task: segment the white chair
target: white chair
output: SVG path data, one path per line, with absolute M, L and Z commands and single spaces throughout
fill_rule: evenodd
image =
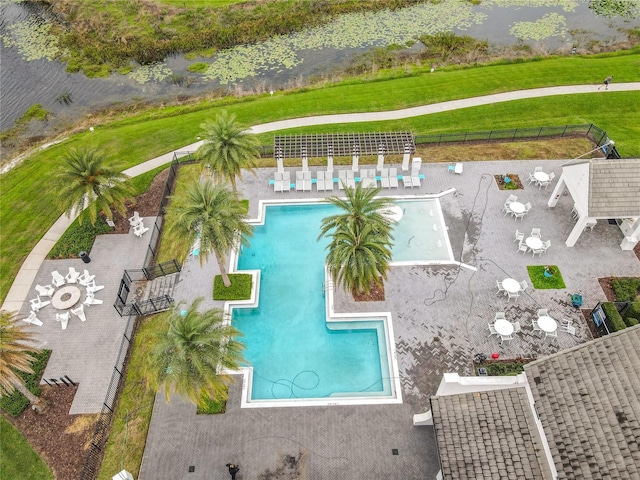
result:
M 454 173 L 457 174 L 461 175 L 463 172 L 463 164 L 461 163 L 456 163 L 455 166 Z
M 142 219 L 137 211 L 134 211 L 134 212 L 133 216 L 128 219 L 131 227 L 132 226 L 134 227 L 143 221 L 142 220 Z
M 539 248 L 541 249 L 533 249 L 532 252 L 532 259 L 537 253 L 540 257 L 541 255 L 541 254 L 545 252 L 545 249 L 543 248 Z
M 303 189 L 303 172 L 301 171 L 296 171 L 296 176 L 295 187 L 296 191 L 302 191 Z
M 546 332 L 545 330 L 545 339 L 548 338 L 552 338 L 550 339 L 557 338 L 558 336 L 558 331 L 556 330 L 552 332 Z
M 32 312 L 37 312 L 42 308 L 51 303 L 50 301 L 42 301 L 39 295 L 34 299 L 31 299 L 30 301 L 31 307 Z
M 140 223 L 133 227 L 133 233 L 138 237 L 142 237 L 149 229 L 149 227 L 145 227 L 142 221 Z
M 518 333 L 521 329 L 521 325 L 520 322 L 515 322 L 513 323 L 514 329 L 514 333 Z
M 516 222 L 518 218 L 522 219 L 526 214 L 526 211 L 521 213 L 515 213 L 514 211 L 513 215 Z
M 500 281 L 496 281 L 496 284 L 498 289 L 498 293 L 500 293 L 505 294 L 506 292 L 503 287 L 501 282 Z
M 524 292 L 525 292 L 528 287 L 528 282 L 527 284 L 526 280 L 522 280 L 524 281 L 520 282 L 521 291 Z
M 55 291 L 55 289 L 50 285 L 40 286 L 42 285 L 36 285 L 35 288 L 37 291 L 39 296 L 47 297 L 51 297 Z
M 73 314 L 79 318 L 82 322 L 86 322 L 86 318 L 84 310 L 84 306 L 85 305 L 81 304 L 76 308 L 70 310 L 72 314 Z
M 412 187 L 418 187 L 418 189 L 421 185 L 421 180 L 419 174 L 420 167 L 413 166 L 412 168 L 411 179 Z
M 78 278 L 78 283 L 83 286 L 85 287 L 91 283 L 95 278 L 95 275 L 90 275 L 89 271 L 85 268 L 84 271 L 82 275 Z
M 282 187 L 282 192 L 290 192 L 291 188 L 291 176 L 290 171 L 286 171 L 282 173 L 282 182 L 281 189 Z
M 552 171 L 549 175 L 549 182 L 550 182 L 555 179 L 555 173 L 553 172 Z
M 506 319 L 505 314 L 504 312 L 496 312 L 494 319 L 494 320 L 505 319 Z
M 548 314 L 548 309 L 538 309 L 537 314 L 538 318 L 542 317 L 543 316 L 547 316 Z
M 514 243 L 515 241 L 522 242 L 524 239 L 524 232 L 519 232 L 519 230 L 516 230 L 514 239 Z
M 33 325 L 42 326 L 43 322 L 37 318 L 35 311 L 31 311 L 28 317 L 27 317 L 22 320 Z
M 410 188 L 414 187 L 413 186 L 412 181 L 412 177 L 409 175 L 403 175 L 402 179 L 403 185 L 405 189 L 409 187 Z
M 589 228 L 591 232 L 593 229 L 597 224 L 597 220 L 592 220 L 594 221 L 588 221 L 585 226 L 585 230 L 587 228 Z
M 488 324 L 488 325 L 490 332 L 489 336 L 494 335 L 499 335 L 495 328 L 494 324 Z
M 532 206 L 530 202 L 527 202 L 525 205 L 525 213 L 527 213 L 531 210 Z
M 509 335 L 500 335 L 501 344 L 503 344 L 505 341 L 509 341 L 513 340 L 513 335 L 511 334 Z
M 511 194 L 507 199 L 505 202 L 506 205 L 508 205 L 513 202 L 517 201 L 518 196 Z
M 316 190 L 319 191 L 325 191 L 325 172 L 321 170 L 316 172 Z
M 526 254 L 528 250 L 528 246 L 524 243 L 520 243 L 518 248 L 518 252 L 522 252 L 524 257 L 524 254 Z
M 393 188 L 398 188 L 398 180 L 397 169 L 398 168 L 394 167 L 389 169 L 389 177 L 390 187 Z
M 541 238 L 541 229 L 539 228 L 532 228 L 530 235 L 530 237 Z
M 66 282 L 65 278 L 56 270 L 55 269 L 52 273 L 52 283 L 55 288 L 63 286 Z
M 507 294 L 508 300 L 512 299 L 512 298 L 516 300 L 520 296 L 519 293 L 520 292 L 506 292 Z
M 84 301 L 83 304 L 87 306 L 103 304 L 103 300 L 97 299 L 95 297 L 95 293 L 87 293 Z
M 69 283 L 77 283 L 78 280 L 80 276 L 80 272 L 76 271 L 74 267 L 69 267 L 69 269 L 68 273 L 65 277 L 66 281 Z
M 566 324 L 561 325 L 561 331 L 566 332 L 574 336 L 576 336 L 576 329 L 571 320 L 568 320 Z
M 90 284 L 86 286 L 86 289 L 87 293 L 94 293 L 103 289 L 104 289 L 104 285 L 100 286 L 96 286 L 95 284 L 95 280 L 93 280 Z
M 530 186 L 532 183 L 536 183 L 537 181 L 534 175 L 530 173 L 528 175 L 528 182 Z
M 549 240 L 547 240 L 543 242 L 542 249 L 545 252 L 551 245 L 551 241 Z
M 537 320 L 533 320 L 532 322 L 533 332 L 542 332 L 542 330 L 539 326 Z
M 534 173 L 542 172 L 543 171 L 542 167 L 535 167 L 534 169 Z
M 62 329 L 64 330 L 67 328 L 69 319 L 69 312 L 66 312 L 62 314 L 56 313 L 56 321 L 60 321 Z

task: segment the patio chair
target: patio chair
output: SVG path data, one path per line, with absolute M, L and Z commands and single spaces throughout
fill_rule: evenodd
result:
M 514 329 L 514 333 L 518 333 L 521 329 L 521 325 L 520 322 L 515 322 L 513 323 Z
M 51 297 L 55 291 L 55 289 L 50 285 L 40 286 L 42 285 L 36 285 L 35 288 L 37 291 L 39 296 L 47 297 Z
M 509 208 L 510 202 L 505 202 L 501 211 L 503 212 L 503 216 L 505 216 L 508 214 L 512 213 L 510 207 Z
M 24 321 L 31 324 L 39 326 L 43 326 L 43 322 L 37 318 L 35 311 L 31 311 L 28 317 L 24 318 L 23 321 Z
M 490 334 L 487 336 L 498 335 L 499 335 L 495 328 L 494 324 L 488 324 L 489 330 L 490 330 Z
M 454 173 L 460 175 L 463 173 L 463 164 L 461 163 L 456 163 L 455 166 Z
M 542 317 L 543 316 L 547 316 L 548 314 L 548 309 L 538 309 L 537 314 L 538 318 Z
M 507 292 L 507 294 L 508 300 L 512 299 L 512 298 L 516 300 L 520 296 L 519 293 L 520 292 Z
M 525 205 L 525 213 L 527 213 L 531 210 L 532 206 L 530 202 L 527 202 Z
M 576 336 L 576 329 L 571 320 L 568 320 L 566 323 L 561 325 L 561 331 L 568 333 L 574 336 Z
M 56 270 L 55 269 L 52 273 L 52 283 L 55 288 L 63 286 L 66 282 L 65 278 Z
M 528 175 L 528 184 L 531 185 L 532 183 L 536 183 L 537 181 L 534 175 L 530 173 Z
M 543 171 L 542 167 L 535 167 L 534 169 L 534 173 L 542 172 Z
M 37 312 L 42 308 L 50 304 L 52 302 L 48 301 L 42 301 L 39 295 L 34 299 L 30 299 L 31 308 L 32 312 Z
M 398 180 L 397 169 L 398 168 L 394 167 L 389 169 L 389 177 L 390 187 L 393 188 L 398 188 Z
M 141 221 L 142 223 L 142 219 L 137 211 L 134 211 L 134 212 L 133 216 L 128 219 L 130 224 L 130 226 L 134 227 L 140 223 Z
M 318 171 L 316 174 L 316 190 L 319 191 L 325 191 L 325 172 L 323 171 Z
M 96 286 L 95 284 L 95 280 L 93 280 L 90 284 L 86 286 L 86 289 L 87 293 L 94 293 L 103 289 L 104 289 L 104 285 L 100 286 Z
M 546 251 L 551 245 L 551 241 L 549 240 L 545 240 L 547 241 L 543 241 L 542 250 L 546 252 Z
M 533 320 L 532 322 L 533 332 L 542 332 L 542 330 L 539 326 L 537 320 Z
M 513 215 L 516 222 L 518 218 L 522 219 L 526 214 L 527 213 L 526 211 L 521 213 L 515 213 L 514 211 Z
M 412 187 L 421 187 L 421 181 L 419 172 L 420 168 L 416 166 L 412 167 L 411 178 Z
M 524 281 L 520 282 L 520 285 L 522 292 L 525 292 L 528 287 L 528 284 L 526 280 L 522 280 Z
M 389 168 L 383 168 L 380 173 L 381 173 L 380 178 L 380 183 L 382 188 L 390 188 Z
M 515 233 L 514 242 L 516 241 L 521 242 L 524 240 L 524 232 L 519 232 L 518 228 Z
M 513 194 L 511 194 L 507 199 L 505 202 L 506 206 L 507 205 L 513 202 L 517 201 L 517 196 Z
M 301 171 L 296 171 L 296 175 L 295 188 L 296 191 L 302 191 L 303 189 L 303 172 Z
M 496 312 L 494 319 L 494 320 L 505 319 L 506 319 L 505 314 L 504 312 Z
M 84 306 L 85 305 L 81 304 L 76 308 L 70 310 L 70 312 L 79 318 L 82 322 L 86 322 L 86 317 L 84 311 Z
M 95 293 L 87 293 L 84 301 L 83 304 L 87 306 L 103 304 L 103 300 L 97 299 L 95 297 Z
M 66 281 L 69 283 L 77 283 L 79 276 L 80 278 L 80 272 L 76 271 L 74 267 L 69 267 L 69 269 L 68 273 L 65 277 Z
M 553 181 L 555 178 L 555 173 L 553 172 L 552 171 L 549 175 L 549 182 Z
M 61 314 L 57 313 L 56 314 L 56 321 L 60 321 L 62 330 L 64 330 L 67 328 L 69 319 L 69 312 L 66 312 Z
M 530 237 L 541 238 L 541 229 L 539 228 L 532 228 L 530 235 Z
M 89 283 L 95 279 L 95 275 L 91 275 L 87 269 L 84 269 L 84 271 L 82 275 L 78 278 L 78 283 L 83 286 L 86 287 Z
M 412 181 L 412 177 L 408 175 L 403 175 L 402 180 L 404 188 L 408 188 L 406 187 L 412 188 L 413 186 Z
M 545 334 L 545 339 L 547 338 L 551 338 L 553 341 L 553 339 L 558 337 L 558 331 L 556 330 L 553 332 L 544 332 Z
M 517 251 L 523 253 L 523 257 L 527 252 L 528 250 L 528 246 L 524 243 L 520 243 Z
M 597 220 L 591 220 L 593 221 L 588 221 L 585 226 L 585 230 L 587 228 L 591 229 L 590 230 L 591 233 L 593 229 L 597 224 Z
M 145 227 L 142 221 L 139 224 L 133 227 L 133 233 L 138 237 L 142 237 L 149 229 L 149 227 Z
M 511 335 L 500 335 L 501 344 L 502 344 L 506 341 L 510 341 L 513 340 L 513 335 L 509 334 Z
M 502 286 L 502 283 L 500 281 L 496 281 L 496 284 L 498 289 L 498 293 L 500 293 L 505 294 L 506 292 Z
M 541 249 L 533 249 L 532 252 L 532 259 L 537 253 L 540 257 L 541 255 L 541 254 L 545 252 L 545 249 L 543 248 L 539 248 Z

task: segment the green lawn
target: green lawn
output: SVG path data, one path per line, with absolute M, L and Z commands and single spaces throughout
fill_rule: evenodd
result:
M 242 124 L 253 125 L 276 120 L 322 114 L 388 110 L 494 93 L 538 87 L 590 83 L 594 85 L 594 94 L 525 100 L 474 108 L 399 121 L 364 124 L 336 125 L 290 130 L 286 133 L 410 129 L 416 134 L 559 125 L 577 123 L 593 123 L 606 130 L 626 157 L 640 156 L 640 111 L 637 107 L 640 97 L 637 92 L 597 92 L 596 87 L 602 80 L 603 72 L 615 72 L 616 83 L 636 81 L 640 62 L 640 53 L 620 53 L 588 57 L 577 56 L 548 59 L 523 63 L 496 64 L 474 68 L 443 68 L 435 74 L 420 73 L 400 78 L 352 79 L 333 86 L 238 99 L 228 98 L 201 102 L 195 105 L 154 109 L 107 124 L 96 126 L 95 131 L 76 134 L 59 144 L 38 152 L 2 178 L 0 249 L 0 300 L 5 298 L 9 287 L 26 256 L 62 212 L 55 205 L 55 191 L 48 188 L 50 177 L 64 152 L 73 147 L 90 146 L 100 150 L 126 168 L 167 152 L 195 142 L 202 122 L 212 117 L 223 108 L 235 113 Z M 272 143 L 274 132 L 260 137 L 264 144 Z
M 554 265 L 549 266 L 554 272 L 553 276 L 547 277 L 543 274 L 547 266 L 541 265 L 543 266 L 526 266 L 534 288 L 537 289 L 564 289 L 566 286 L 558 266 Z
M 4 418 L 0 415 L 0 470 L 2 478 L 8 480 L 12 479 L 29 480 L 42 480 L 53 479 L 53 475 L 45 463 L 35 451 L 31 447 L 23 435 Z

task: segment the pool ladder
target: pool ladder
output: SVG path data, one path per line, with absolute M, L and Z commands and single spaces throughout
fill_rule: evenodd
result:
M 334 288 L 333 281 L 329 280 L 330 281 L 324 281 L 322 286 L 322 290 L 323 298 L 325 295 L 327 290 L 331 289 L 332 291 Z

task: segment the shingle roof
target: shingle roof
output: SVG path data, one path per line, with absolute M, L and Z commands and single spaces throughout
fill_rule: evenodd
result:
M 476 480 L 550 479 L 551 475 L 542 448 L 541 440 L 535 425 L 525 388 L 521 387 L 511 389 L 433 397 L 431 403 L 437 446 L 439 451 L 444 479 L 459 480 L 471 479 Z
M 640 159 L 609 160 L 599 159 L 590 161 L 590 169 L 588 213 L 589 217 L 606 217 L 615 218 L 640 216 Z
M 640 326 L 636 326 L 572 348 L 527 364 L 525 370 L 534 397 L 536 410 L 541 420 L 558 473 L 558 479 L 640 479 Z

